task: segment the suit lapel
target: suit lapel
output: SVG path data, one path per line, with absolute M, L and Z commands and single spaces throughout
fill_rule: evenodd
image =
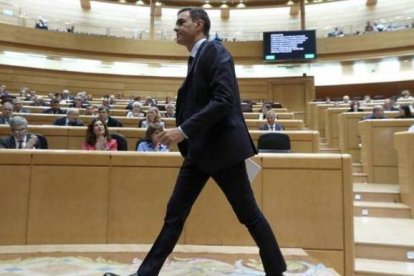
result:
M 204 41 L 200 46 L 195 57 L 194 58 L 190 67 L 189 69 L 188 67 L 188 72 L 186 77 L 184 81 L 179 90 L 179 94 L 178 92 L 179 95 L 181 91 L 186 85 L 191 78 L 192 77 L 192 73 L 194 69 L 195 68 L 199 58 L 202 54 L 208 41 Z

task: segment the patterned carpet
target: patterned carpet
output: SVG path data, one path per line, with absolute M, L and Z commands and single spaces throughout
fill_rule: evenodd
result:
M 0 251 L 0 276 L 13 276 L 17 275 L 34 276 L 97 276 L 101 275 L 105 272 L 112 272 L 124 276 L 135 272 L 141 263 L 142 259 L 145 254 L 123 253 L 116 252 L 110 253 L 106 252 L 84 253 L 75 252 L 67 253 L 58 252 L 52 253 L 40 253 L 6 254 Z M 241 254 L 183 253 L 174 253 L 165 264 L 160 274 L 162 276 L 264 276 L 262 265 L 260 260 L 256 254 Z M 284 274 L 287 276 L 334 276 L 338 275 L 332 270 L 327 268 L 322 264 L 306 255 L 287 255 L 284 253 L 288 266 L 288 271 Z
M 39 276 L 50 275 L 73 276 L 77 275 L 82 276 L 88 276 L 101 275 L 105 272 L 113 272 L 122 275 L 128 275 L 136 270 L 141 262 L 139 259 L 135 259 L 129 264 L 118 263 L 101 258 L 93 259 L 85 257 L 37 257 L 35 258 L 9 260 L 0 262 L 0 275 L 22 275 Z M 198 258 L 174 258 L 173 260 L 166 263 L 160 275 L 171 276 L 225 276 L 264 276 L 261 264 L 258 260 L 251 259 L 246 262 L 239 260 L 232 264 L 212 259 Z M 295 260 L 297 261 L 288 260 L 288 272 L 284 275 L 313 275 L 322 276 L 335 275 L 332 271 L 328 270 L 321 264 L 313 264 L 305 261 Z

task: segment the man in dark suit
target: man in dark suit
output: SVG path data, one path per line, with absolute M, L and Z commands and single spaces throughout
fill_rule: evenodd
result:
M 284 130 L 283 126 L 279 124 L 276 123 L 276 113 L 273 111 L 271 110 L 266 112 L 266 117 L 267 123 L 261 126 L 260 126 L 259 130 L 272 131 L 279 131 Z
M 241 111 L 240 96 L 232 57 L 219 41 L 207 41 L 211 22 L 206 12 L 199 8 L 186 8 L 179 11 L 175 28 L 177 43 L 186 47 L 193 59 L 189 66 L 187 76 L 179 90 L 176 106 L 176 119 L 177 127 L 163 131 L 160 135 L 160 143 L 169 145 L 177 143 L 184 160 L 178 176 L 174 190 L 168 204 L 164 224 L 158 237 L 135 275 L 145 276 L 158 274 L 165 260 L 172 251 L 182 231 L 184 223 L 190 212 L 192 205 L 211 176 L 223 191 L 233 208 L 240 222 L 244 224 L 258 245 L 264 268 L 267 276 L 280 275 L 286 270 L 286 265 L 270 226 L 257 205 L 246 171 L 245 160 L 257 152 L 251 139 Z
M 82 121 L 78 119 L 79 111 L 77 108 L 70 108 L 67 110 L 66 117 L 59 118 L 55 120 L 54 125 L 65 126 L 82 126 L 84 125 Z
M 28 132 L 27 121 L 24 117 L 20 116 L 13 116 L 10 121 L 10 128 L 13 135 L 0 139 L 0 148 L 17 149 L 27 149 L 40 148 L 40 142 L 37 136 Z
M 115 119 L 110 116 L 110 110 L 108 107 L 104 106 L 100 106 L 98 109 L 98 115 L 100 119 L 104 122 L 105 122 L 108 127 L 121 127 L 123 126 L 122 123 Z
M 13 111 L 13 106 L 11 102 L 7 101 L 3 103 L 2 109 L 2 113 L 0 116 L 0 124 L 9 124 L 12 117 Z
M 384 114 L 384 109 L 381 105 L 377 105 L 373 107 L 372 114 L 370 114 L 364 117 L 362 120 L 377 119 L 384 119 L 387 117 Z
M 65 114 L 66 112 L 60 108 L 60 103 L 58 99 L 54 98 L 50 100 L 50 108 L 43 111 L 43 113 L 48 114 Z

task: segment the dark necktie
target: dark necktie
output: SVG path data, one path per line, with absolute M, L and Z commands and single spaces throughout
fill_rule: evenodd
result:
M 22 149 L 23 147 L 23 140 L 19 140 L 18 143 L 18 149 Z
M 194 57 L 190 56 L 189 55 L 188 64 L 188 70 L 187 72 L 188 74 L 190 70 L 194 59 Z
M 270 128 L 271 131 L 275 130 L 274 129 L 273 125 L 271 125 Z

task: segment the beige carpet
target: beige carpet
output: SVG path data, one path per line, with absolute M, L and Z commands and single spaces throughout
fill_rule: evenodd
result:
M 127 276 L 137 270 L 149 246 L 117 245 L 59 245 L 57 246 L 0 246 L 0 276 L 23 275 L 37 276 L 52 275 L 72 276 L 79 275 L 101 275 L 105 272 L 111 272 Z M 261 263 L 257 253 L 257 249 L 253 247 L 195 246 L 178 246 L 164 265 L 160 275 L 165 276 L 252 276 L 264 275 Z M 308 256 L 303 250 L 293 249 L 284 249 L 283 253 L 288 263 L 288 270 L 284 275 L 328 276 L 337 274 L 316 260 Z

